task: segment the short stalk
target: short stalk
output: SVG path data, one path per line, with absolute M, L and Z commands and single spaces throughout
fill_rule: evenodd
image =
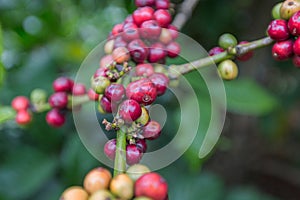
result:
M 126 132 L 123 130 L 121 129 L 117 131 L 117 136 L 116 141 L 117 139 L 116 148 L 116 152 L 114 166 L 114 176 L 116 176 L 125 172 L 126 168 Z

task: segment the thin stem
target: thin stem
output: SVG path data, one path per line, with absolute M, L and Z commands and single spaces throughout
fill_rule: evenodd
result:
M 120 129 L 120 130 L 117 131 L 117 135 L 116 142 L 117 140 L 116 147 L 116 151 L 114 167 L 114 176 L 118 176 L 117 175 L 125 172 L 126 168 L 126 132 Z

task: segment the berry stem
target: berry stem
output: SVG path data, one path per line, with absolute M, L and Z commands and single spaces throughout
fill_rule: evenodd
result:
M 175 79 L 179 77 L 179 76 L 190 72 L 196 69 L 199 69 L 213 64 L 218 63 L 227 59 L 232 59 L 236 56 L 239 56 L 251 51 L 267 46 L 273 43 L 274 42 L 270 37 L 267 37 L 260 39 L 250 42 L 246 44 L 238 45 L 232 48 L 230 48 L 226 51 L 222 53 L 214 55 L 215 56 L 210 56 L 194 61 L 190 63 L 186 63 L 181 65 L 174 65 L 170 66 L 168 71 L 168 75 L 171 79 Z
M 116 147 L 116 152 L 114 166 L 114 176 L 116 176 L 125 172 L 126 168 L 126 132 L 121 129 L 117 131 L 117 135 L 116 142 L 117 140 Z

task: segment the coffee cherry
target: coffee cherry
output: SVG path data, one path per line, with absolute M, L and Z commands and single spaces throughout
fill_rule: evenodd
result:
M 77 186 L 73 186 L 69 188 L 64 191 L 60 198 L 60 200 L 88 200 L 88 193 L 81 187 Z
M 126 89 L 126 95 L 127 97 L 136 101 L 141 104 L 145 105 L 149 105 L 155 101 L 157 94 L 156 88 L 154 84 L 148 79 L 146 78 L 142 78 L 142 79 L 129 83 Z
M 136 66 L 136 70 L 135 72 L 137 76 L 144 76 L 148 77 L 152 75 L 154 73 L 154 69 L 152 65 L 148 63 L 144 63 L 146 64 L 139 64 Z
M 280 8 L 280 17 L 283 19 L 287 20 L 291 18 L 296 12 L 300 10 L 300 2 L 296 0 L 297 1 L 293 0 L 285 0 L 282 4 Z
M 112 177 L 110 172 L 107 169 L 100 167 L 92 170 L 85 176 L 83 185 L 84 185 L 85 190 L 91 194 L 97 191 L 98 190 L 107 189 L 111 180 Z
M 94 91 L 98 94 L 103 94 L 107 86 L 108 87 L 110 84 L 110 80 L 108 78 L 101 76 L 100 76 L 96 78 L 92 77 L 91 80 L 91 86 Z
M 144 22 L 150 20 L 152 20 L 154 12 L 154 11 L 151 7 L 145 6 L 147 7 L 143 7 L 139 8 L 133 12 L 132 16 L 135 23 L 136 24 L 139 26 Z
M 150 117 L 148 111 L 145 107 L 140 108 L 142 109 L 142 113 L 140 117 L 136 120 L 137 124 L 138 122 L 139 124 L 144 126 L 145 125 L 149 122 Z
M 178 36 L 179 35 L 178 28 L 172 25 L 169 25 L 168 28 L 171 33 L 173 40 L 175 40 Z
M 67 93 L 63 92 L 57 92 L 53 94 L 49 97 L 49 103 L 52 108 L 57 108 L 62 109 L 67 107 L 68 103 L 68 97 Z
M 31 122 L 31 114 L 26 110 L 19 110 L 16 115 L 16 116 L 15 120 L 17 124 L 21 125 L 25 125 Z
M 24 110 L 25 110 L 29 107 L 30 103 L 27 97 L 23 96 L 18 96 L 14 98 L 11 103 L 12 108 L 17 111 Z
M 135 5 L 138 7 L 153 6 L 155 2 L 155 0 L 135 0 Z
M 149 20 L 144 22 L 143 22 L 140 27 L 140 33 L 141 37 L 145 39 L 158 40 L 159 37 L 161 33 L 162 29 L 157 22 L 158 21 L 153 20 Z
M 122 102 L 119 107 L 119 114 L 121 118 L 126 122 L 124 123 L 130 123 L 138 119 L 141 115 L 142 111 L 141 107 L 137 101 L 129 99 Z
M 99 95 L 92 89 L 89 89 L 88 91 L 88 95 L 89 99 L 93 101 L 97 101 L 99 99 Z
M 167 196 L 168 191 L 168 187 L 166 181 L 158 174 L 154 172 L 149 173 L 145 174 L 138 179 L 135 183 L 135 196 L 138 197 L 143 196 L 148 197 L 154 200 L 165 200 Z
M 126 146 L 126 161 L 128 165 L 131 165 L 139 163 L 141 159 L 143 154 L 141 150 L 134 144 L 130 144 Z
M 111 102 L 106 96 L 102 96 L 100 100 L 100 105 L 104 112 L 107 113 L 112 113 L 113 109 L 112 111 L 113 108 L 111 107 L 113 107 Z
M 123 63 L 129 60 L 130 58 L 130 56 L 127 48 L 123 47 L 119 47 L 115 49 L 114 49 L 112 53 L 112 56 L 115 62 L 116 61 L 118 63 Z
M 74 84 L 73 88 L 72 93 L 74 96 L 80 96 L 86 94 L 86 89 L 85 85 L 84 85 L 80 83 L 76 83 L 78 84 Z
M 122 100 L 125 94 L 125 89 L 123 85 L 121 84 L 116 83 L 109 85 L 106 89 L 104 95 L 105 93 L 105 95 L 110 101 L 114 102 L 118 102 Z
M 31 92 L 30 97 L 30 101 L 34 104 L 41 104 L 46 102 L 47 98 L 47 92 L 45 90 L 41 89 L 35 89 Z
M 109 70 L 108 68 L 98 68 L 95 72 L 93 76 L 95 78 L 99 77 L 100 76 L 108 78 L 106 77 L 108 77 L 107 72 L 108 74 Z
M 153 75 L 148 78 L 154 83 L 154 84 L 156 88 L 157 94 L 157 95 L 161 95 L 164 94 L 167 88 L 169 83 L 169 79 L 165 74 L 161 73 L 154 73 Z
M 101 68 L 108 68 L 108 66 L 110 66 L 114 61 L 112 55 L 105 55 L 107 56 L 103 56 L 100 61 L 100 63 L 99 63 Z
M 127 22 L 123 25 L 123 29 L 124 31 L 128 29 L 138 29 L 138 26 L 133 22 Z
M 151 46 L 149 49 L 148 61 L 151 63 L 155 63 L 165 58 L 166 56 L 165 48 L 162 44 L 158 43 L 156 43 L 152 45 Z
M 143 134 L 144 138 L 151 140 L 155 139 L 159 137 L 161 133 L 161 127 L 159 123 L 155 121 L 151 120 L 153 121 L 150 121 L 144 128 L 143 126 L 143 131 L 142 136 Z
M 127 46 L 127 42 L 124 40 L 123 39 L 122 35 L 120 35 L 115 38 L 114 47 L 113 48 L 115 49 L 121 47 L 126 47 Z
M 292 35 L 299 36 L 300 34 L 300 11 L 297 12 L 290 18 L 288 22 L 288 26 L 289 30 Z
M 137 28 L 130 28 L 126 29 L 122 34 L 122 37 L 124 41 L 129 42 L 136 39 L 139 39 L 139 32 Z
M 287 60 L 287 59 L 292 57 L 293 55 L 293 40 L 285 40 L 287 41 L 283 41 L 275 43 L 272 48 L 272 54 L 275 60 L 281 61 L 283 60 Z
M 134 184 L 133 182 L 127 174 L 120 174 L 113 178 L 110 184 L 110 189 L 113 194 L 121 199 L 132 199 L 132 198 L 134 194 L 133 190 L 134 188 Z
M 151 172 L 149 168 L 147 166 L 140 164 L 136 164 L 131 166 L 127 169 L 127 172 L 126 172 L 129 177 L 134 181 L 136 181 L 138 179 L 143 175 L 147 173 Z
M 274 20 L 269 24 L 267 32 L 268 32 L 268 34 L 273 40 L 280 41 L 288 39 L 290 35 L 289 32 L 289 30 L 287 26 L 287 21 L 280 19 L 276 19 L 278 20 Z
M 115 159 L 116 149 L 116 139 L 111 139 L 113 140 L 109 140 L 105 145 L 104 148 L 104 152 L 106 155 L 110 160 L 114 160 Z
M 166 49 L 169 57 L 174 58 L 178 56 L 180 54 L 181 50 L 180 45 L 176 42 L 172 42 L 166 46 Z
M 242 55 L 238 56 L 237 55 L 237 60 L 244 61 L 246 61 L 252 58 L 254 54 L 254 52 L 252 51 L 250 51 Z M 240 45 L 247 44 L 250 42 L 246 41 L 241 41 L 239 44 Z
M 170 1 L 168 0 L 156 0 L 155 5 L 156 9 L 169 9 L 170 5 Z
M 112 32 L 112 33 L 114 36 L 120 33 L 122 33 L 123 29 L 123 24 L 119 23 L 121 24 L 117 24 L 113 27 Z
M 170 43 L 173 39 L 171 32 L 169 29 L 163 28 L 160 35 L 159 40 L 161 43 L 165 44 L 165 45 Z
M 213 56 L 221 53 L 225 51 L 223 48 L 216 46 L 218 47 L 214 47 L 208 52 L 209 56 Z
M 55 92 L 70 92 L 72 89 L 72 83 L 71 83 L 69 78 L 65 77 L 60 77 L 55 80 L 54 81 L 52 85 Z
M 218 70 L 220 75 L 222 79 L 227 80 L 231 80 L 235 79 L 238 75 L 238 68 L 236 64 L 231 60 L 224 60 L 226 61 L 222 61 L 218 66 Z
M 116 200 L 116 198 L 107 190 L 99 190 L 95 192 L 89 197 L 89 199 L 87 200 Z
M 133 23 L 133 21 L 134 23 L 133 18 L 131 14 L 127 16 L 124 21 L 125 25 L 127 23 Z M 123 25 L 123 30 L 125 30 L 124 27 Z
M 128 45 L 128 49 L 130 53 L 131 57 L 134 61 L 138 63 L 142 63 L 147 59 L 148 55 L 148 51 L 147 47 L 142 40 L 139 39 L 131 41 Z
M 293 60 L 292 60 L 295 67 L 300 68 L 300 56 L 296 55 L 294 55 Z
M 106 42 L 104 48 L 104 52 L 107 54 L 111 54 L 114 48 L 114 40 L 110 40 Z
M 154 18 L 157 22 L 160 27 L 169 27 L 167 26 L 171 23 L 172 19 L 171 15 L 168 10 L 163 9 L 159 9 L 154 12 Z
M 281 19 L 281 17 L 280 13 L 281 7 L 283 3 L 281 2 L 279 3 L 277 3 L 272 9 L 272 15 L 273 19 Z
M 143 152 L 141 153 L 145 153 L 147 150 L 147 144 L 145 139 L 137 139 L 136 142 L 136 146 Z
M 46 115 L 46 122 L 51 126 L 56 127 L 60 127 L 64 124 L 66 119 L 65 120 L 65 116 L 60 110 L 56 109 L 53 109 L 49 111 Z
M 293 51 L 295 54 L 300 56 L 300 39 L 298 38 L 297 38 L 294 43 L 293 46 Z
M 236 46 L 238 42 L 237 41 L 236 37 L 233 35 L 229 33 L 226 33 L 222 35 L 219 38 L 219 39 L 218 43 L 220 47 L 226 49 L 230 47 Z
M 138 197 L 133 199 L 134 200 L 153 200 L 147 197 Z

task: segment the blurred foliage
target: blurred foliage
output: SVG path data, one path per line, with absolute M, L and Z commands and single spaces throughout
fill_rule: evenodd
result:
M 10 104 L 11 99 L 17 95 L 29 95 L 34 88 L 42 88 L 51 91 L 51 83 L 59 74 L 74 77 L 82 61 L 97 44 L 105 39 L 114 24 L 121 22 L 134 8 L 133 1 L 101 0 L 49 0 L 41 1 L 19 0 L 0 0 L 0 19 L 2 26 L 0 30 L 0 87 L 0 121 L 13 114 L 12 110 L 4 106 Z M 40 199 L 47 200 L 57 199 L 62 191 L 70 185 L 81 185 L 84 176 L 88 170 L 101 164 L 89 154 L 79 139 L 70 115 L 67 125 L 60 129 L 49 128 L 44 119 L 45 114 L 38 114 L 31 125 L 27 127 L 19 127 L 12 121 L 0 125 L 0 199 L 7 200 Z M 290 62 L 276 63 L 272 61 L 269 48 L 258 52 L 254 59 L 246 63 L 240 63 L 240 78 L 232 82 L 226 82 L 227 105 L 230 112 L 255 117 L 258 122 L 255 126 L 259 136 L 253 140 L 260 140 L 268 134 L 267 147 L 278 137 L 285 148 L 291 143 L 284 143 L 283 136 L 291 135 L 299 141 L 299 105 L 298 101 L 300 92 L 299 81 L 299 72 L 294 69 Z M 255 199 L 264 200 L 274 199 L 274 194 L 254 183 L 243 180 L 227 184 L 233 177 L 228 178 L 210 165 L 214 159 L 210 156 L 204 160 L 198 159 L 199 148 L 205 135 L 211 115 L 211 104 L 208 91 L 202 78 L 196 72 L 186 76 L 195 90 L 200 103 L 201 121 L 196 140 L 183 157 L 170 166 L 160 171 L 170 184 L 170 199 L 241 200 Z M 271 8 L 275 3 L 270 0 L 265 1 L 251 0 L 244 1 L 236 0 L 212 0 L 201 1 L 183 30 L 184 33 L 192 37 L 208 49 L 216 44 L 218 35 L 228 31 L 236 34 L 239 39 L 254 39 L 263 36 L 270 17 Z M 172 101 L 173 95 L 169 93 L 158 100 L 165 105 L 169 116 L 160 139 L 151 143 L 149 149 L 155 149 L 171 140 L 176 129 L 180 110 L 176 101 Z M 233 151 L 234 139 L 230 132 L 236 134 L 235 130 L 230 129 L 226 122 L 224 133 L 212 155 L 225 151 L 229 154 Z M 295 168 L 300 166 L 300 159 L 294 161 Z M 227 158 L 234 168 L 236 160 Z M 243 150 L 238 159 L 243 161 Z M 247 127 L 240 128 L 246 133 Z

